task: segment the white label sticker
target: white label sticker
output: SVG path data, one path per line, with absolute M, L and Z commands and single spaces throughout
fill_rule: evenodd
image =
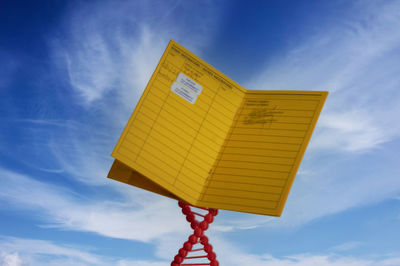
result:
M 186 100 L 193 104 L 194 104 L 196 100 L 198 95 L 190 89 L 177 82 L 174 82 L 171 88 L 172 91 Z
M 202 85 L 201 85 L 197 83 L 193 80 L 185 75 L 186 74 L 180 73 L 179 74 L 176 81 L 189 88 L 199 96 L 202 90 Z

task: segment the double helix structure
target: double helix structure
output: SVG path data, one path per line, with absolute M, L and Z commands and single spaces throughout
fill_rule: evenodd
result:
M 213 222 L 214 218 L 218 213 L 218 209 L 213 209 L 200 207 L 196 207 L 192 206 L 187 203 L 179 201 L 178 205 L 182 208 L 182 213 L 186 216 L 186 220 L 190 223 L 190 225 L 194 232 L 189 236 L 188 240 L 184 243 L 182 248 L 178 252 L 174 259 L 171 263 L 171 266 L 182 266 L 187 265 L 198 266 L 203 265 L 218 266 L 219 264 L 216 259 L 216 255 L 211 244 L 209 242 L 208 237 L 203 233 L 208 229 L 209 225 Z M 192 210 L 192 207 L 206 211 L 209 213 L 203 214 L 199 213 Z M 205 251 L 205 255 L 197 255 L 197 252 Z M 196 216 L 204 218 L 202 221 L 197 221 Z M 198 244 L 202 244 L 202 249 L 194 246 Z M 208 262 L 199 262 L 199 260 L 208 260 Z M 190 255 L 194 253 L 195 251 L 196 255 Z

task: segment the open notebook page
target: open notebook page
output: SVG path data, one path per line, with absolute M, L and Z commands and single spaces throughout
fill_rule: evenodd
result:
M 112 156 L 177 196 L 193 204 L 197 201 L 229 131 L 239 108 L 245 93 L 222 79 L 214 69 L 171 40 L 145 91 L 118 142 Z M 192 91 L 181 85 L 193 86 Z
M 243 102 L 234 124 L 226 140 L 198 204 L 217 208 L 271 215 L 280 216 L 291 186 L 303 155 L 328 92 L 278 91 L 248 91 Z

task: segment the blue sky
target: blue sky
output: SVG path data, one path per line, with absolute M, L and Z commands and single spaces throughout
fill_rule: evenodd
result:
M 292 188 L 281 218 L 221 211 L 208 231 L 221 265 L 292 266 L 400 266 L 400 172 L 399 168 L 400 124 L 400 1 L 327 1 L 85 1 L 1 1 L 0 11 L 0 265 L 127 265 L 150 266 L 168 265 L 190 231 L 175 201 L 110 180 L 106 176 L 112 162 L 110 154 L 169 40 L 175 40 L 248 89 L 315 90 L 330 90 L 329 96 Z

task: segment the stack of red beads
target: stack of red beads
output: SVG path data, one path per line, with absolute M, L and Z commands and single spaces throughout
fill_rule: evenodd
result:
M 218 266 L 219 264 L 216 259 L 216 255 L 213 251 L 213 248 L 211 244 L 209 244 L 207 236 L 203 233 L 208 229 L 210 223 L 212 223 L 214 218 L 218 213 L 218 210 L 214 209 L 205 208 L 199 207 L 195 207 L 209 212 L 205 215 L 197 212 L 192 211 L 191 207 L 194 207 L 184 202 L 179 202 L 178 204 L 182 209 L 182 213 L 186 215 L 186 220 L 191 223 L 191 228 L 195 231 L 188 239 L 178 253 L 174 258 L 174 260 L 171 264 L 171 266 L 196 265 L 203 265 Z M 184 261 L 194 259 L 203 259 L 207 258 L 209 262 L 207 263 L 183 263 Z M 189 252 L 203 251 L 208 255 L 196 256 L 188 256 Z M 193 249 L 193 245 L 200 243 L 204 247 L 202 248 Z M 200 222 L 196 219 L 195 215 L 203 217 L 203 221 Z

